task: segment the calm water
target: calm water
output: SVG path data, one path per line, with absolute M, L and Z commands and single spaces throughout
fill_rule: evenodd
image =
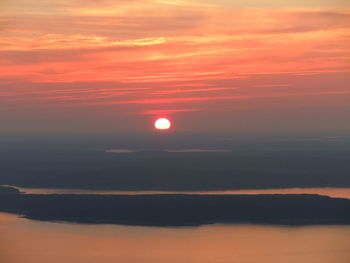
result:
M 9 263 L 130 263 L 297 263 L 350 263 L 350 226 L 318 226 L 296 227 L 267 226 L 251 225 L 216 225 L 190 228 L 137 227 L 113 225 L 91 225 L 56 223 L 35 221 L 19 218 L 15 215 L 0 213 L 0 262 Z
M 240 190 L 218 191 L 183 191 L 179 192 L 177 191 L 108 191 L 92 190 L 70 189 L 49 189 L 27 188 L 18 187 L 14 186 L 24 192 L 30 194 L 127 194 L 131 195 L 144 194 L 162 194 L 167 193 L 174 194 L 172 193 L 193 194 L 317 194 L 324 195 L 332 197 L 337 197 L 350 199 L 350 188 L 298 188 L 276 189 L 247 190 Z

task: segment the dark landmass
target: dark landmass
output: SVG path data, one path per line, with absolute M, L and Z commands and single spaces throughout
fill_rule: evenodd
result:
M 86 138 L 74 137 L 61 137 L 31 139 L 23 137 L 0 138 L 0 185 L 12 185 L 36 188 L 58 188 L 112 190 L 219 190 L 306 187 L 350 187 L 350 137 L 318 137 L 314 134 L 298 138 L 281 137 L 263 138 L 247 138 L 230 135 L 211 136 L 197 135 L 159 135 L 152 137 L 139 136 L 91 137 Z M 166 149 L 226 149 L 232 152 L 167 152 Z M 118 153 L 104 152 L 109 149 L 128 149 L 140 152 Z
M 294 225 L 325 224 L 350 224 L 350 200 L 316 195 L 194 195 L 108 195 L 43 195 L 6 193 L 0 196 L 0 211 L 20 214 L 27 218 L 40 220 L 74 222 L 81 223 L 107 223 L 131 225 L 162 226 L 197 226 L 205 224 L 222 223 L 248 223 Z
M 0 184 L 0 195 L 9 194 L 19 194 L 21 193 L 17 188 L 9 186 L 1 186 Z

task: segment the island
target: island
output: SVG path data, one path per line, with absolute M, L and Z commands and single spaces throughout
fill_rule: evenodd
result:
M 94 195 L 64 194 L 24 194 L 10 188 L 0 187 L 0 211 L 18 214 L 26 218 L 39 220 L 97 224 L 114 224 L 156 226 L 198 226 L 206 224 L 226 223 L 243 223 L 293 225 L 328 224 L 350 224 L 350 200 L 311 194 L 272 194 L 250 195 L 211 195 L 189 194 L 160 194 L 138 195 Z

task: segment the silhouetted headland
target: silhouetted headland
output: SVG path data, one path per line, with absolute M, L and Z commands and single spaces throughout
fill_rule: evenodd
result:
M 17 188 L 9 186 L 1 186 L 0 184 L 0 195 L 7 194 L 17 194 L 21 193 Z

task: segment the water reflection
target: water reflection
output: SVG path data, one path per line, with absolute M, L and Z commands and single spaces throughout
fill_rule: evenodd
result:
M 191 228 L 136 227 L 112 225 L 88 225 L 44 222 L 27 220 L 10 214 L 0 213 L 0 256 L 1 262 L 12 263 L 97 263 L 113 263 L 117 262 L 128 263 L 229 263 L 259 263 L 347 263 L 350 259 L 350 226 L 322 226 L 290 227 L 247 225 L 216 225 Z
M 266 189 L 238 190 L 216 191 L 154 191 L 134 191 L 96 190 L 72 189 L 53 189 L 25 188 L 13 186 L 23 191 L 22 192 L 30 194 L 99 194 L 106 195 L 110 194 L 112 195 L 123 194 L 127 195 L 148 194 L 202 194 L 316 194 L 328 196 L 333 197 L 345 198 L 350 199 L 350 188 L 297 188 L 275 189 Z

